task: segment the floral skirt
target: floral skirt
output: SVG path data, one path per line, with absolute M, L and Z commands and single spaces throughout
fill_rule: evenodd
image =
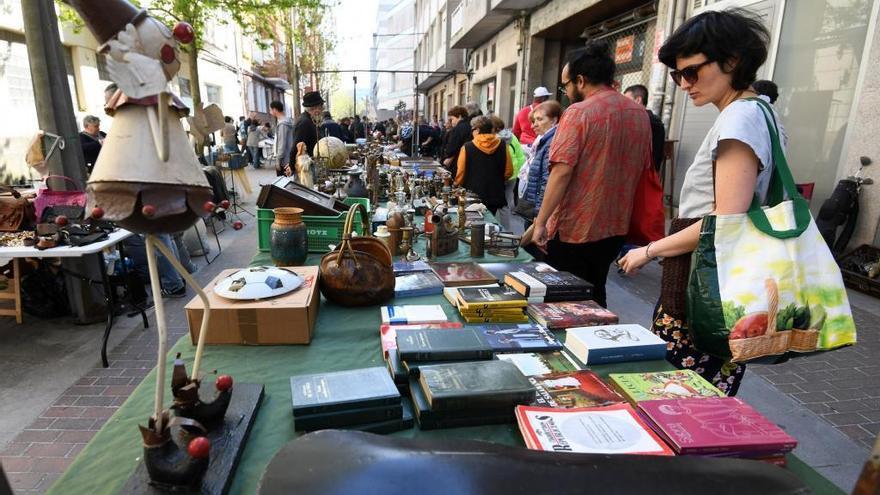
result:
M 666 359 L 674 366 L 679 369 L 691 369 L 729 396 L 735 396 L 745 371 L 745 365 L 730 362 L 702 352 L 693 347 L 686 323 L 665 313 L 662 306 L 658 304 L 654 317 L 652 331 L 667 343 Z

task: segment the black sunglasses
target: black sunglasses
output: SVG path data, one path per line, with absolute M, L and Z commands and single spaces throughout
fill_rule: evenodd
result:
M 569 80 L 564 82 L 559 85 L 558 86 L 558 91 L 562 93 L 566 93 L 567 89 L 567 86 L 573 82 L 571 79 Z
M 693 85 L 699 80 L 699 72 L 701 68 L 714 62 L 711 60 L 707 60 L 701 63 L 691 65 L 679 70 L 673 70 L 669 73 L 676 85 L 681 86 L 681 80 L 684 79 L 688 84 Z

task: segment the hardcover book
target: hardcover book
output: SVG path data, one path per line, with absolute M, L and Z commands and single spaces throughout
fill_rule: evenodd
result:
M 512 308 L 525 308 L 528 303 L 526 299 L 515 291 L 505 287 L 497 286 L 498 287 L 474 288 L 462 288 L 458 289 L 459 308 L 464 310 L 479 309 Z
M 422 272 L 431 272 L 431 268 L 427 262 L 420 260 L 412 262 L 402 261 L 393 262 L 393 271 L 396 276 L 407 274 Z
M 527 310 L 528 314 L 538 323 L 552 329 L 566 329 L 564 328 L 618 324 L 618 318 L 614 313 L 604 308 L 594 301 L 590 301 L 529 304 Z
M 312 431 L 331 428 L 340 428 L 354 425 L 384 421 L 401 418 L 403 413 L 402 405 L 398 402 L 398 404 L 347 410 L 321 414 L 299 415 L 294 417 L 294 430 L 299 431 Z
M 380 325 L 380 336 L 383 353 L 387 357 L 389 349 L 396 349 L 397 345 L 396 340 L 397 330 L 440 329 L 448 329 L 461 328 L 462 324 L 458 322 L 448 322 L 446 323 L 420 324 L 410 325 L 396 325 L 386 324 Z
M 489 325 L 483 325 L 476 327 L 482 335 L 487 344 L 497 353 L 510 352 L 540 352 L 561 350 L 563 346 L 550 331 L 538 325 L 527 324 Z
M 412 428 L 415 423 L 413 407 L 405 397 L 402 401 L 402 417 L 395 419 L 391 419 L 383 421 L 348 426 L 344 429 L 356 430 L 378 434 L 387 434 Z
M 535 386 L 537 393 L 534 405 L 540 407 L 565 408 L 573 408 L 596 407 L 625 402 L 624 399 L 592 371 L 583 370 L 566 373 L 559 373 L 533 377 L 529 377 L 530 382 Z
M 435 410 L 446 410 L 460 408 L 483 408 L 509 406 L 532 403 L 535 396 L 535 389 L 523 374 L 511 363 L 505 361 L 491 360 L 420 367 L 419 381 L 431 408 Z
M 566 333 L 565 347 L 582 363 L 588 365 L 647 360 L 661 360 L 665 358 L 667 343 L 647 329 L 639 325 L 629 324 L 569 328 Z
M 395 279 L 395 297 L 411 297 L 427 295 L 440 294 L 443 292 L 444 285 L 433 272 L 420 272 L 396 276 Z
M 543 262 L 509 262 L 505 263 L 481 263 L 480 265 L 499 280 L 503 280 L 506 274 L 513 272 L 523 272 L 527 273 L 542 272 L 555 272 L 556 270 L 548 264 Z
M 591 297 L 593 290 L 592 284 L 568 272 L 560 271 L 555 272 L 538 272 L 529 274 L 539 282 L 546 286 L 546 296 L 567 295 L 581 295 Z
M 453 428 L 515 422 L 514 405 L 508 405 L 485 408 L 477 408 L 442 410 L 438 411 L 431 408 L 419 382 L 418 379 L 411 379 L 409 389 L 411 394 L 414 412 L 419 422 L 420 429 L 424 430 L 446 428 Z
M 634 403 L 648 400 L 711 397 L 725 397 L 723 393 L 692 370 L 675 370 L 669 371 L 638 373 L 613 373 L 609 375 L 609 382 L 628 400 Z
M 628 454 L 672 456 L 673 452 L 658 436 L 647 427 L 629 404 L 616 404 L 602 407 L 590 408 L 558 409 L 541 407 L 521 406 L 516 407 L 517 421 L 527 447 L 534 450 L 561 452 L 604 454 Z
M 495 358 L 511 362 L 526 376 L 538 376 L 556 373 L 564 373 L 576 371 L 581 369 L 567 354 L 561 351 L 554 352 L 499 354 Z
M 477 263 L 469 262 L 455 262 L 453 263 L 430 263 L 431 268 L 440 279 L 446 287 L 451 287 L 497 283 L 498 279 L 481 267 Z
M 452 306 L 458 308 L 459 301 L 459 291 L 463 288 L 478 288 L 495 287 L 499 287 L 499 284 L 497 283 L 475 285 L 471 285 L 460 287 L 445 287 L 443 290 L 444 297 L 449 301 Z
M 481 334 L 474 328 L 466 327 L 460 330 L 427 329 L 417 330 L 401 330 L 397 332 L 397 345 L 400 359 L 406 362 L 413 361 L 423 361 L 483 359 L 491 359 L 493 354 L 491 347 L 483 340 Z
M 383 367 L 368 368 L 326 373 L 292 376 L 290 380 L 292 396 L 293 415 L 297 417 L 302 415 L 317 414 L 354 409 L 399 404 L 400 395 L 388 371 Z
M 533 298 L 539 297 L 542 298 L 547 295 L 547 286 L 526 272 L 517 271 L 508 273 L 504 277 L 503 282 L 523 296 Z
M 748 453 L 750 457 L 756 457 L 755 453 L 764 452 L 775 454 L 789 452 L 796 447 L 797 441 L 780 428 L 740 399 L 730 397 L 652 400 L 639 403 L 638 408 L 652 427 L 666 439 L 678 454 L 710 454 L 739 452 Z
M 444 323 L 449 321 L 441 305 L 405 305 L 403 306 L 381 306 L 381 313 L 382 323 L 395 325 L 404 324 L 413 324 Z
M 520 323 L 527 323 L 529 320 L 527 315 L 523 314 L 517 316 L 513 315 L 473 316 L 462 315 L 465 322 L 470 324 L 499 323 L 515 324 Z
M 399 391 L 401 386 L 405 386 L 407 381 L 408 376 L 406 371 L 403 366 L 403 363 L 400 358 L 396 348 L 386 353 L 385 360 L 388 371 Z

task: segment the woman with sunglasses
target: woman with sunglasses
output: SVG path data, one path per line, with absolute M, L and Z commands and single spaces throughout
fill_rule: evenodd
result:
M 697 107 L 712 104 L 721 112 L 704 140 L 686 173 L 680 194 L 679 215 L 673 222 L 668 236 L 641 248 L 631 250 L 619 262 L 620 269 L 631 275 L 656 257 L 664 257 L 661 295 L 654 316 L 653 331 L 667 342 L 667 360 L 679 369 L 692 369 L 729 395 L 736 395 L 746 365 L 733 363 L 695 350 L 688 334 L 685 306 L 685 294 L 690 265 L 690 256 L 697 246 L 703 217 L 710 214 L 731 214 L 746 213 L 755 194 L 765 202 L 773 165 L 770 138 L 764 114 L 757 102 L 749 99 L 758 96 L 752 87 L 758 69 L 766 60 L 769 34 L 763 24 L 741 9 L 717 12 L 707 12 L 691 18 L 676 30 L 659 51 L 659 59 L 672 69 L 670 75 Z M 785 134 L 778 117 L 774 115 L 785 147 Z

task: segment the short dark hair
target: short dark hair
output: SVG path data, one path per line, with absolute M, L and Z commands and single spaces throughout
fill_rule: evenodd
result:
M 469 115 L 467 110 L 464 106 L 458 105 L 449 109 L 447 113 L 448 116 L 456 117 L 466 119 Z
M 477 130 L 481 134 L 492 134 L 494 130 L 494 126 L 490 117 L 481 116 L 477 116 L 472 119 L 470 123 L 472 130 Z
M 643 105 L 647 106 L 648 94 L 648 88 L 641 84 L 638 84 L 627 87 L 623 93 L 631 93 L 635 96 L 640 97 Z
M 758 68 L 763 65 L 767 57 L 770 35 L 763 23 L 745 9 L 730 9 L 722 11 L 708 11 L 689 19 L 677 29 L 659 50 L 658 57 L 661 62 L 671 68 L 675 69 L 677 58 L 690 56 L 702 53 L 711 61 L 717 62 L 723 72 L 731 74 L 731 86 L 737 90 L 745 90 L 755 81 Z
M 274 109 L 280 112 L 284 112 L 284 105 L 281 101 L 275 100 L 274 100 L 269 105 L 271 109 Z
M 329 111 L 326 111 L 322 112 L 322 118 L 328 120 L 332 120 L 332 116 L 330 112 Z
M 500 117 L 493 115 L 489 117 L 493 125 L 494 130 L 495 129 L 496 133 L 506 128 L 506 124 L 505 123 Z
M 779 95 L 777 85 L 773 81 L 767 80 L 759 80 L 752 83 L 752 87 L 759 95 L 763 95 L 769 98 L 771 103 L 775 103 Z
M 224 119 L 225 122 L 228 123 L 232 123 L 233 121 L 232 117 L 228 116 L 225 116 Z
M 615 63 L 611 55 L 610 46 L 604 41 L 589 41 L 586 46 L 569 52 L 567 59 L 569 77 L 573 82 L 576 77 L 580 75 L 591 85 L 598 85 L 602 84 L 610 86 L 613 81 L 615 69 Z

